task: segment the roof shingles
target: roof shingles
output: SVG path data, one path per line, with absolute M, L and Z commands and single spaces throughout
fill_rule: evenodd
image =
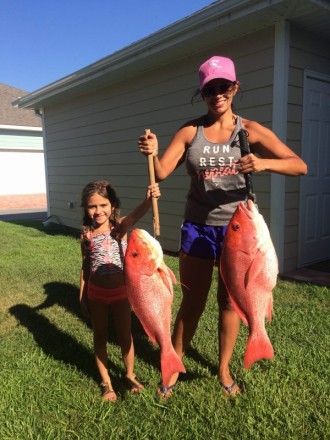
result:
M 28 92 L 22 90 L 5 84 L 0 82 L 0 125 L 25 126 L 37 127 L 41 127 L 41 121 L 40 117 L 36 116 L 34 110 L 16 108 L 12 106 L 12 102 L 28 94 Z

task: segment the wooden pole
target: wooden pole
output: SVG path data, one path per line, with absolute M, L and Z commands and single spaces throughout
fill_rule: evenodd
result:
M 159 236 L 160 234 L 160 225 L 158 207 L 158 200 L 152 196 L 153 221 L 154 231 L 154 236 Z M 152 154 L 150 154 L 146 157 L 148 157 L 148 162 L 149 180 L 151 185 L 153 185 L 156 183 L 154 167 L 154 163 Z M 145 129 L 145 134 L 147 137 L 150 133 L 150 129 Z

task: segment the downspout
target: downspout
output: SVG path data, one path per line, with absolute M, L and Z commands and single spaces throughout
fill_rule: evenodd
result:
M 272 110 L 273 118 L 272 129 L 277 136 L 285 143 L 287 143 L 288 84 L 289 66 L 289 48 L 290 26 L 288 22 L 284 20 L 275 24 L 274 68 L 273 91 L 273 105 Z M 270 217 L 270 231 L 278 257 L 279 263 L 279 271 L 283 274 L 284 266 L 284 251 L 285 229 L 285 176 L 271 172 L 271 187 L 270 206 L 271 210 Z
M 42 108 L 37 108 L 39 109 L 35 109 L 35 114 L 40 117 L 41 117 L 42 123 L 43 144 L 44 160 L 45 177 L 46 189 L 47 210 L 47 217 L 51 216 L 50 215 L 50 209 L 49 194 L 48 173 L 48 169 L 47 165 L 48 161 L 47 160 L 46 135 L 45 122 L 44 113 L 44 109 Z

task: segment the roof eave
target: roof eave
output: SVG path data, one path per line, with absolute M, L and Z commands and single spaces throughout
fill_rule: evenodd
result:
M 211 4 L 205 8 L 150 35 L 94 63 L 13 102 L 14 106 L 21 108 L 42 108 L 47 104 L 61 101 L 73 95 L 81 93 L 86 89 L 96 88 L 115 83 L 123 78 L 123 73 L 125 69 L 125 78 L 146 72 L 163 64 L 167 64 L 179 56 L 188 56 L 205 48 L 205 42 L 212 31 L 221 28 L 221 41 L 227 41 L 251 31 L 251 17 L 258 17 L 253 24 L 253 30 L 257 30 L 273 24 L 284 19 L 291 19 L 294 10 L 292 2 L 287 0 L 273 0 L 270 6 L 268 0 L 222 0 Z M 323 7 L 320 0 L 302 0 L 294 6 L 313 3 L 319 7 Z M 265 11 L 267 11 L 267 20 L 262 19 Z M 289 12 L 289 18 L 281 11 Z M 237 26 L 232 28 L 236 21 Z M 249 20 L 244 19 L 249 15 Z M 195 44 L 190 44 L 193 39 Z

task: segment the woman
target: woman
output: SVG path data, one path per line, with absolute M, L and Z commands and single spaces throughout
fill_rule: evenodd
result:
M 183 224 L 181 230 L 180 258 L 180 278 L 183 294 L 182 302 L 178 312 L 173 333 L 173 346 L 181 358 L 193 337 L 206 302 L 212 279 L 213 268 L 220 257 L 222 244 L 227 225 L 238 203 L 246 198 L 246 187 L 244 174 L 266 171 L 293 176 L 307 174 L 307 165 L 270 130 L 256 122 L 242 118 L 234 113 L 232 106 L 233 99 L 239 89 L 239 83 L 236 79 L 235 66 L 231 59 L 220 56 L 214 56 L 202 64 L 199 70 L 200 93 L 207 107 L 206 114 L 183 125 L 175 134 L 161 158 L 158 158 L 158 142 L 155 133 L 139 137 L 140 152 L 146 155 L 152 154 L 154 159 L 155 173 L 158 181 L 164 180 L 179 166 L 185 162 L 191 181 L 186 203 Z M 231 306 L 226 290 L 219 274 L 218 279 L 219 329 L 219 361 L 218 374 L 220 383 L 226 395 L 233 397 L 241 391 L 231 375 L 229 366 L 239 330 L 240 319 Z M 243 157 L 238 140 L 238 131 L 243 128 L 248 134 L 251 152 Z M 164 398 L 169 398 L 178 378 L 177 374 L 172 377 L 168 387 L 161 387 L 157 393 Z

